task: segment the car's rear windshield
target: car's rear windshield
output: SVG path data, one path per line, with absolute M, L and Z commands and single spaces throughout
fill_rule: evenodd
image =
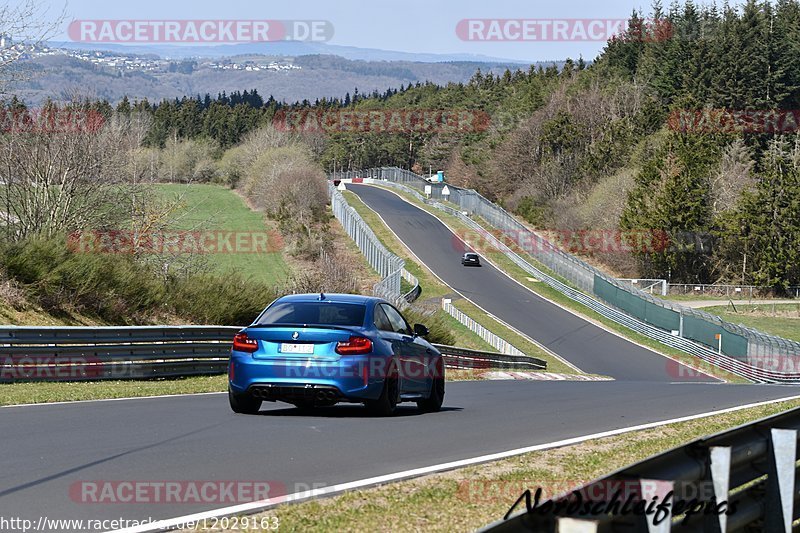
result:
M 258 320 L 256 325 L 291 324 L 301 324 L 339 326 L 363 326 L 366 310 L 366 305 L 329 302 L 278 302 L 268 308 Z
M 468 253 L 464 255 L 468 258 L 476 258 L 477 256 L 477 254 L 473 253 Z

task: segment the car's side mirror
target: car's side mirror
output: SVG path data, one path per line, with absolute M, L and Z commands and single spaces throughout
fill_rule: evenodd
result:
M 414 327 L 414 332 L 415 336 L 420 337 L 424 337 L 428 335 L 430 333 L 428 328 L 425 326 L 421 324 L 415 324 Z

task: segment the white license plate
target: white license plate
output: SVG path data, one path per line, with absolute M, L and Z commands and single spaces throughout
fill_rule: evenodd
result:
M 286 354 L 313 354 L 314 350 L 314 344 L 296 344 L 282 343 L 280 347 L 280 352 Z

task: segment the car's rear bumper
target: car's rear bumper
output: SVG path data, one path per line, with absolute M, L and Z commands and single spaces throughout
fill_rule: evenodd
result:
M 317 391 L 324 391 L 324 400 L 349 401 L 360 401 L 379 398 L 385 377 L 383 359 L 376 356 L 359 356 L 323 361 L 311 359 L 301 360 L 255 359 L 247 355 L 233 354 L 229 364 L 234 366 L 229 372 L 231 388 L 235 394 L 251 394 L 264 400 L 273 401 L 287 401 L 313 399 L 318 400 Z
M 254 398 L 266 401 L 278 401 L 317 404 L 336 402 L 348 399 L 336 386 L 322 385 L 314 385 L 308 384 L 298 385 L 263 383 L 251 385 L 246 393 Z

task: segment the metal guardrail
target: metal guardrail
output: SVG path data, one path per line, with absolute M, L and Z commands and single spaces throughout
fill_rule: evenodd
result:
M 684 532 L 708 531 L 727 532 L 749 531 L 792 532 L 792 522 L 800 519 L 800 494 L 797 490 L 798 470 L 797 462 L 800 409 L 790 411 L 692 442 L 645 460 L 536 505 L 534 494 L 524 493 L 503 519 L 486 527 L 481 531 L 499 533 L 526 531 L 572 533 L 590 533 L 604 531 Z M 629 497 L 632 503 L 629 509 L 640 503 L 644 512 L 623 514 L 621 506 Z M 589 512 L 581 512 L 573 503 L 579 500 L 583 503 L 589 502 Z M 525 508 L 522 512 L 512 514 L 521 505 Z M 651 502 L 653 513 L 645 514 Z M 620 504 L 614 507 L 615 493 Z M 682 511 L 678 511 L 679 504 L 685 504 Z
M 405 264 L 404 260 L 389 251 L 380 241 L 369 226 L 361 217 L 354 208 L 349 205 L 344 197 L 331 182 L 328 182 L 328 189 L 333 214 L 339 221 L 347 233 L 355 242 L 372 268 L 374 268 L 383 279 L 373 287 L 373 294 L 399 305 L 408 303 L 401 291 L 401 278 Z
M 409 272 L 407 270 L 403 269 L 401 274 L 403 279 L 410 283 L 413 287 L 410 291 L 403 295 L 403 300 L 408 303 L 412 303 L 420 297 L 422 293 L 422 289 L 420 284 L 418 278 Z
M 540 371 L 546 369 L 546 362 L 540 359 L 524 355 L 494 354 L 444 345 L 434 344 L 433 346 L 443 354 L 446 365 L 451 368 L 475 370 L 486 369 L 498 369 Z
M 226 373 L 233 336 L 242 328 L 218 326 L 50 327 L 0 326 L 0 383 L 27 381 L 81 381 L 143 379 L 221 374 Z M 502 369 L 539 370 L 544 368 L 544 361 L 535 358 L 482 352 L 442 345 L 434 345 L 444 354 L 446 363 L 454 368 L 473 369 L 497 368 Z
M 352 174 L 384 180 L 381 184 L 400 189 L 422 201 L 458 218 L 491 245 L 501 251 L 523 270 L 577 302 L 586 306 L 603 316 L 657 341 L 700 358 L 707 363 L 756 382 L 800 383 L 800 343 L 768 335 L 743 326 L 735 326 L 707 313 L 654 297 L 607 276 L 592 266 L 561 251 L 514 220 L 515 225 L 531 235 L 531 239 L 536 240 L 536 260 L 544 257 L 546 266 L 553 268 L 556 274 L 575 283 L 584 290 L 593 291 L 595 277 L 650 303 L 680 313 L 681 317 L 695 317 L 733 333 L 748 335 L 748 358 L 744 360 L 715 351 L 708 346 L 683 337 L 681 332 L 675 335 L 624 312 L 566 284 L 536 267 L 516 253 L 489 231 L 462 212 L 425 197 L 417 190 L 431 184 L 417 175 L 405 170 L 391 168 L 370 170 Z M 513 217 L 497 206 L 492 207 L 504 214 L 499 225 L 491 221 L 498 216 L 482 216 L 495 227 L 505 230 Z M 468 198 L 480 197 L 480 204 L 491 203 L 474 191 L 466 191 Z M 451 193 L 465 190 L 448 185 Z M 337 174 L 337 178 L 345 178 L 349 175 Z M 772 369 L 789 367 L 790 371 Z M 594 277 L 588 281 L 589 273 Z
M 133 327 L 0 327 L 0 383 L 20 381 L 74 381 L 140 379 L 205 375 L 225 373 L 230 352 L 230 343 L 233 336 L 241 328 L 209 326 L 137 326 Z

